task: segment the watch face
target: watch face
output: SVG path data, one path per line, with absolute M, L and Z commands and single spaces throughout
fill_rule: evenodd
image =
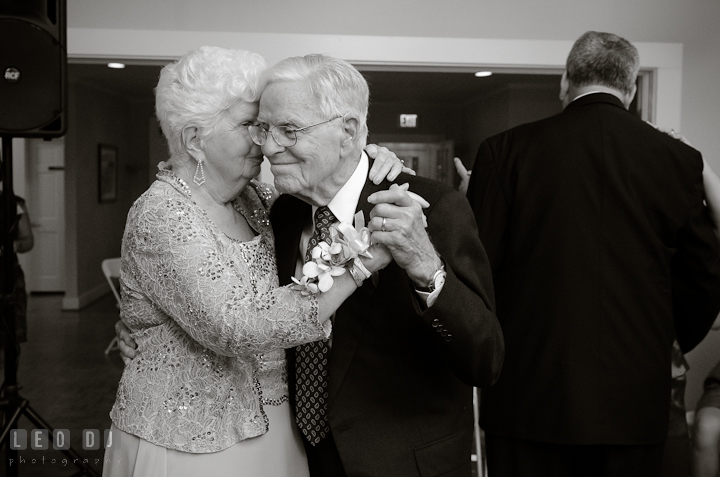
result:
M 446 273 L 439 273 L 435 280 L 434 287 L 434 289 L 437 289 L 443 286 L 445 282 L 446 277 Z

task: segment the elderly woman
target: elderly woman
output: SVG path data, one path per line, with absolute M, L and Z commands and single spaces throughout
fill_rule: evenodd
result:
M 364 266 L 336 277 L 329 291 L 315 295 L 297 287 L 279 287 L 274 254 L 274 239 L 267 212 L 276 194 L 271 187 L 254 181 L 264 157 L 247 130 L 255 123 L 261 86 L 259 78 L 266 65 L 260 55 L 240 50 L 204 47 L 163 68 L 156 91 L 156 112 L 171 152 L 171 160 L 160 164 L 157 179 L 129 210 L 121 252 L 122 320 L 131 331 L 140 351 L 123 373 L 111 415 L 114 444 L 107 449 L 103 476 L 307 476 L 304 451 L 289 408 L 284 349 L 330 336 L 330 316 L 369 274 L 390 262 L 390 254 L 374 247 L 372 259 L 363 258 Z M 377 176 L 384 176 L 390 167 L 376 160 Z M 401 163 L 395 161 L 392 172 L 396 176 Z

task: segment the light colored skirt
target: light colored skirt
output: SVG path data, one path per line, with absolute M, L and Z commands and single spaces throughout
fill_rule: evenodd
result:
M 264 406 L 264 410 L 268 417 L 270 423 L 268 432 L 260 436 L 243 440 L 228 448 L 215 453 L 197 454 L 168 449 L 151 443 L 136 436 L 123 432 L 112 425 L 111 431 L 120 437 L 120 447 L 114 446 L 106 449 L 102 477 L 187 477 L 206 476 L 231 477 L 309 477 L 307 461 L 299 431 L 296 426 L 288 402 L 277 406 Z

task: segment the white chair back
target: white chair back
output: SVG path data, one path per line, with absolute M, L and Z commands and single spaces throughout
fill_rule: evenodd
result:
M 121 299 L 119 289 L 120 267 L 121 258 L 110 258 L 102 261 L 101 266 L 104 275 L 117 301 L 116 305 L 119 309 L 121 305 Z M 118 342 L 117 337 L 114 337 L 104 351 L 105 355 L 107 355 L 112 351 L 118 349 Z
M 120 274 L 120 258 L 110 258 L 102 261 L 101 267 L 107 281 L 117 301 L 118 307 L 121 301 L 119 292 L 118 287 L 115 280 L 119 280 Z

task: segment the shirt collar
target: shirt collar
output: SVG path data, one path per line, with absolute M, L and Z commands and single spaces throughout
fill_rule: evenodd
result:
M 578 99 L 591 94 L 604 93 L 609 94 L 609 93 L 599 90 L 595 90 L 597 91 L 592 91 L 584 93 L 575 97 L 572 101 L 573 102 L 577 100 Z
M 355 213 L 362 191 L 367 179 L 369 171 L 369 158 L 363 150 L 359 163 L 349 179 L 337 193 L 327 206 L 339 221 L 352 224 L 353 217 Z M 312 208 L 313 217 L 318 207 L 314 206 Z

